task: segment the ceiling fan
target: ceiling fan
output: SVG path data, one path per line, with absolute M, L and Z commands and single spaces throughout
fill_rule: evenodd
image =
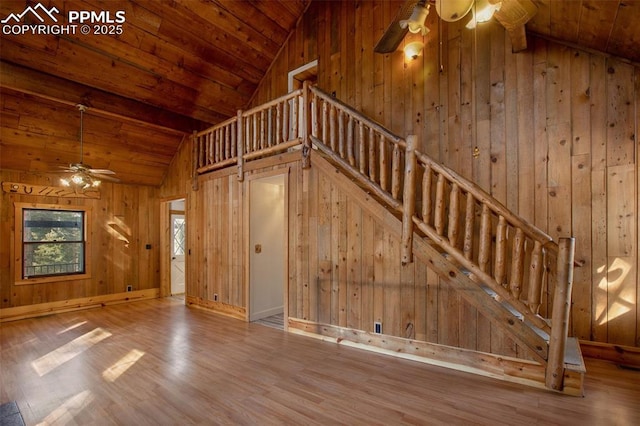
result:
M 476 22 L 481 22 L 495 17 L 507 30 L 511 38 L 513 51 L 517 52 L 526 49 L 525 24 L 537 13 L 537 6 L 530 0 L 406 0 L 385 32 L 373 50 L 378 53 L 390 53 L 395 51 L 408 32 L 427 34 L 429 30 L 423 25 L 433 4 L 440 19 L 446 22 L 455 22 L 462 19 L 472 11 L 472 16 L 469 28 L 473 28 Z
M 114 182 L 119 182 L 119 179 L 112 176 L 116 173 L 107 169 L 95 169 L 83 162 L 83 114 L 88 109 L 85 105 L 79 104 L 76 106 L 80 112 L 80 162 L 76 163 L 72 163 L 67 167 L 61 166 L 65 172 L 72 173 L 70 177 L 59 180 L 63 186 L 73 187 L 77 190 L 83 191 L 91 188 L 95 188 L 99 186 L 102 180 Z

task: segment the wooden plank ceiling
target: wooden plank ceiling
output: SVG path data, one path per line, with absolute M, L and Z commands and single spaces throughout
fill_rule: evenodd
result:
M 0 167 L 4 169 L 49 171 L 79 160 L 79 113 L 73 106 L 80 103 L 90 106 L 84 120 L 84 162 L 96 168 L 111 168 L 122 182 L 153 185 L 159 185 L 184 136 L 226 119 L 248 103 L 263 76 L 311 0 L 263 1 L 125 0 L 1 0 L 0 16 L 3 20 L 11 14 L 21 14 L 29 6 L 57 7 L 58 24 L 68 25 L 69 11 L 107 12 L 113 20 L 119 11 L 124 11 L 125 21 L 120 35 L 96 35 L 92 24 L 88 35 L 81 34 L 78 26 L 75 34 L 56 35 L 34 34 L 2 34 L 0 41 L 1 138 Z M 28 12 L 18 23 L 40 24 L 35 16 Z M 48 24 L 53 22 L 42 13 Z
M 57 7 L 60 24 L 67 24 L 68 11 L 109 12 L 112 19 L 118 10 L 126 12 L 121 34 L 115 36 L 77 33 L 61 35 L 4 34 L 0 35 L 0 168 L 46 172 L 79 160 L 79 114 L 74 105 L 82 103 L 90 107 L 84 122 L 84 161 L 94 167 L 113 169 L 124 183 L 160 185 L 170 162 L 185 135 L 221 121 L 246 105 L 275 57 L 311 0 L 270 1 L 201 0 L 1 0 L 0 19 L 21 13 L 29 6 Z M 640 64 L 640 0 L 533 0 L 539 12 L 527 25 L 528 32 L 617 56 Z M 36 18 L 27 14 L 19 22 L 34 24 Z

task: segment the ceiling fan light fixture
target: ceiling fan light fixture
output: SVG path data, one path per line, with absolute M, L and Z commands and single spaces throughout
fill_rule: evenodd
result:
M 474 29 L 478 23 L 483 23 L 487 22 L 492 19 L 493 15 L 501 8 L 502 2 L 498 1 L 497 2 L 488 0 L 476 0 L 476 6 L 474 11 L 474 15 L 465 28 Z
M 82 172 L 74 173 L 74 174 L 68 178 L 61 178 L 60 181 L 61 184 L 66 187 L 72 187 L 77 190 L 86 190 L 90 188 L 96 188 L 101 185 L 101 181 L 87 174 Z
M 110 170 L 104 169 L 92 169 L 90 166 L 83 163 L 83 114 L 88 108 L 81 104 L 75 105 L 80 112 L 80 162 L 70 164 L 66 171 L 74 173 L 68 177 L 64 177 L 60 179 L 60 184 L 66 187 L 71 187 L 77 192 L 82 192 L 92 188 L 96 188 L 100 186 L 101 182 L 101 178 L 116 182 L 120 181 L 112 176 L 103 176 L 116 174 Z
M 424 46 L 423 42 L 417 41 L 409 43 L 404 47 L 404 53 L 407 60 L 414 60 L 418 58 L 422 53 Z
M 429 12 L 429 5 L 423 6 L 425 5 L 417 4 L 414 8 L 411 17 L 408 19 L 399 21 L 400 27 L 404 29 L 408 28 L 410 32 L 415 34 L 420 33 L 424 36 L 429 32 L 429 29 L 425 26 L 425 22 Z
M 436 11 L 442 20 L 448 22 L 455 22 L 467 15 L 472 8 L 474 0 L 436 0 Z

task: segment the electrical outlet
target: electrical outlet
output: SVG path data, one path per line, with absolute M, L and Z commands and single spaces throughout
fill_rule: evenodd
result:
M 127 284 L 126 289 L 127 292 L 131 292 L 132 290 L 132 285 L 128 285 Z
M 374 324 L 374 333 L 377 334 L 382 334 L 382 323 L 378 321 L 375 321 Z
M 214 301 L 218 301 L 218 294 L 216 294 L 218 293 L 214 294 Z

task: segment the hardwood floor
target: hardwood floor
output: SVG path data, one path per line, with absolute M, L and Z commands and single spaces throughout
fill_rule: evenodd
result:
M 16 401 L 27 425 L 42 424 L 95 425 L 236 424 L 368 424 L 523 424 L 640 425 L 640 372 L 620 369 L 606 362 L 587 360 L 586 398 L 571 397 L 337 345 L 185 307 L 179 299 L 167 298 L 0 324 L 1 361 L 0 384 L 0 402 Z

